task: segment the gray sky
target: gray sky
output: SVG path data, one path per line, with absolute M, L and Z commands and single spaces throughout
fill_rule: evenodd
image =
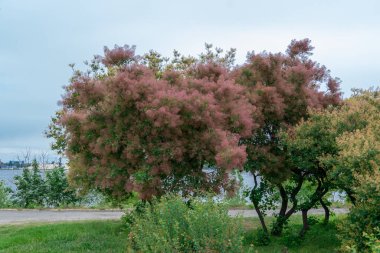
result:
M 243 62 L 247 51 L 284 51 L 291 39 L 310 38 L 315 48 L 314 59 L 327 66 L 331 71 L 332 75 L 341 78 L 343 82 L 342 88 L 347 97 L 352 87 L 366 88 L 380 85 L 380 1 L 343 1 L 338 0 L 332 1 L 242 1 L 234 0 L 200 1 L 138 0 L 132 1 L 122 0 L 92 1 L 70 0 L 61 1 L 47 0 L 0 0 L 0 160 L 16 159 L 16 155 L 29 148 L 36 153 L 49 150 L 49 142 L 42 135 L 57 107 L 57 102 L 63 92 L 62 86 L 67 84 L 71 71 L 67 64 L 74 63 L 80 66 L 84 60 L 91 59 L 94 54 L 101 54 L 104 46 L 122 45 L 126 44 L 137 45 L 137 53 L 143 53 L 152 48 L 169 56 L 174 48 L 185 54 L 197 54 L 201 52 L 205 41 L 223 48 L 233 47 L 238 49 L 237 59 L 239 64 Z

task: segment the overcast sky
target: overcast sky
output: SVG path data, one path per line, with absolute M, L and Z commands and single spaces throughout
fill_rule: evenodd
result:
M 223 48 L 236 47 L 238 64 L 244 62 L 247 51 L 284 51 L 291 39 L 310 38 L 315 48 L 314 59 L 327 66 L 333 75 L 339 77 L 343 82 L 342 89 L 348 97 L 352 87 L 366 88 L 380 85 L 380 1 L 337 1 L 300 1 L 246 1 L 230 0 L 202 1 L 137 0 L 133 1 L 121 0 L 86 1 L 74 0 L 55 1 L 51 0 L 0 0 L 0 159 L 4 161 L 14 158 L 28 147 L 34 152 L 49 151 L 49 142 L 42 135 L 57 107 L 57 102 L 63 92 L 62 87 L 67 84 L 71 71 L 67 64 L 74 63 L 80 66 L 83 61 L 91 58 L 95 54 L 101 54 L 104 46 L 122 45 L 126 44 L 137 45 L 137 53 L 144 53 L 150 49 L 154 49 L 168 56 L 176 49 L 185 54 L 197 54 L 202 51 L 205 41 Z

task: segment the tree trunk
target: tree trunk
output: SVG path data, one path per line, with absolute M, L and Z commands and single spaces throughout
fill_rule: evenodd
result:
M 292 191 L 290 195 L 293 205 L 291 209 L 287 211 L 288 204 L 289 200 L 286 192 L 283 186 L 280 183 L 278 186 L 280 194 L 282 200 L 281 207 L 279 214 L 273 226 L 272 231 L 272 235 L 278 236 L 281 235 L 284 226 L 287 221 L 290 217 L 295 211 L 298 205 L 296 197 L 302 186 L 304 179 L 304 177 L 301 173 L 298 178 L 297 185 Z
M 279 214 L 279 216 L 285 216 L 288 204 L 288 197 L 286 192 L 284 188 L 280 183 L 278 186 L 278 187 L 280 194 L 282 202 L 281 201 L 281 206 Z
M 302 216 L 303 226 L 300 232 L 300 236 L 303 237 L 305 234 L 308 229 L 309 231 L 309 226 L 307 218 L 307 215 L 308 209 L 302 209 Z
M 278 187 L 281 199 L 281 206 L 278 217 L 277 217 L 275 222 L 273 225 L 271 233 L 272 235 L 277 236 L 281 235 L 283 228 L 284 225 L 287 219 L 286 217 L 286 213 L 288 204 L 288 197 L 286 192 L 284 188 L 281 184 L 278 184 L 277 187 Z
M 268 234 L 268 230 L 264 219 L 264 216 L 260 209 L 256 203 L 254 203 L 254 206 L 259 218 L 263 231 L 267 234 Z
M 355 206 L 356 204 L 356 198 L 354 196 L 353 190 L 352 192 L 350 189 L 344 188 L 343 190 L 345 191 L 352 204 Z
M 321 198 L 320 201 L 320 203 L 323 208 L 325 212 L 324 224 L 328 224 L 330 216 L 330 211 L 328 207 Z
M 258 200 L 254 198 L 254 191 L 256 191 L 258 186 L 257 177 L 258 176 L 254 173 L 252 173 L 252 174 L 254 178 L 254 186 L 252 190 L 251 191 L 250 198 L 258 215 L 262 228 L 266 234 L 268 234 L 268 230 L 264 219 L 264 216 L 260 209 L 259 205 Z

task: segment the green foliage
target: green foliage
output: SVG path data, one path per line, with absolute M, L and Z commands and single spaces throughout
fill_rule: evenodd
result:
M 293 228 L 291 229 L 287 228 L 289 229 L 286 229 L 282 238 L 282 240 L 283 244 L 290 248 L 294 248 L 298 246 L 303 242 L 303 238 L 300 236 L 299 231 Z
M 253 235 L 253 241 L 254 245 L 261 246 L 265 246 L 270 244 L 270 238 L 269 234 L 264 231 L 264 230 L 260 228 L 256 230 Z
M 370 208 L 363 206 L 357 206 L 352 208 L 346 220 L 341 223 L 340 230 L 340 234 L 339 236 L 342 241 L 342 250 L 349 252 L 371 252 L 371 243 L 375 242 L 376 240 L 380 240 L 380 233 L 378 233 L 380 226 L 380 216 L 378 206 L 375 208 Z
M 68 182 L 67 177 L 65 173 L 64 168 L 60 166 L 55 168 L 52 170 L 47 172 L 45 181 L 46 185 L 46 196 L 45 194 L 46 201 L 46 205 L 50 207 L 55 207 L 66 206 L 77 202 L 78 200 L 75 190 L 71 189 Z
M 304 177 L 304 182 L 300 191 L 296 197 L 298 209 L 307 210 L 318 205 L 328 192 L 332 190 L 339 190 L 345 192 L 354 206 L 348 218 L 348 224 L 344 227 L 347 229 L 352 228 L 352 232 L 347 232 L 347 240 L 350 245 L 352 240 L 357 244 L 358 250 L 362 250 L 364 243 L 363 232 L 371 232 L 370 228 L 379 225 L 379 218 L 368 213 L 377 213 L 380 205 L 380 169 L 380 100 L 379 91 L 357 91 L 352 98 L 345 100 L 341 106 L 320 111 L 311 111 L 308 121 L 302 121 L 286 133 L 281 135 L 284 148 L 288 153 L 290 164 L 296 168 Z
M 252 203 L 256 204 L 257 206 L 262 212 L 265 216 L 268 210 L 273 210 L 277 208 L 277 205 L 280 198 L 278 191 L 268 180 L 265 180 L 265 178 L 261 178 L 260 182 L 258 183 L 258 187 L 254 187 L 250 192 L 247 192 Z
M 51 144 L 51 148 L 57 152 L 59 154 L 63 156 L 66 145 L 67 145 L 65 137 L 65 133 L 64 129 L 58 126 L 58 123 L 63 112 L 62 111 L 58 111 L 54 114 L 56 115 L 51 118 L 51 122 L 48 127 L 48 128 L 45 132 L 46 137 L 49 138 L 54 138 L 55 142 Z
M 32 170 L 27 169 L 29 168 L 24 168 L 21 176 L 15 176 L 15 184 L 17 188 L 14 197 L 16 202 L 19 206 L 28 208 L 33 207 L 42 207 L 45 202 L 46 190 L 46 186 L 45 182 L 42 178 L 40 171 L 38 168 L 38 164 L 35 159 L 32 163 Z
M 10 196 L 11 190 L 12 189 L 10 189 L 4 185 L 3 181 L 0 181 L 0 208 L 5 208 L 10 206 L 11 204 Z
M 13 200 L 18 206 L 26 208 L 43 207 L 58 207 L 72 205 L 76 204 L 78 201 L 75 190 L 71 189 L 70 187 L 63 167 L 58 167 L 46 172 L 45 179 L 42 175 L 38 167 L 38 163 L 35 159 L 32 164 L 32 169 L 24 168 L 22 174 L 14 177 L 15 181 L 16 189 L 13 195 Z
M 371 252 L 376 253 L 380 253 L 380 228 L 377 228 L 375 233 L 374 234 L 370 234 L 364 233 L 364 237 L 367 238 L 367 245 Z
M 69 222 L 54 224 L 37 224 L 0 226 L 0 252 L 4 253 L 25 252 L 113 252 L 128 252 L 128 246 L 131 246 L 126 232 L 122 230 L 120 221 L 87 221 L 85 222 Z M 302 242 L 294 247 L 289 248 L 288 252 L 297 253 L 326 253 L 337 252 L 339 245 L 339 241 L 336 237 L 337 232 L 334 218 L 329 225 L 325 226 L 318 224 L 311 229 Z M 272 237 L 269 245 L 261 246 L 254 244 L 252 237 L 259 225 L 259 220 L 256 218 L 245 218 L 244 223 L 246 228 L 243 252 L 266 253 L 271 253 L 286 252 L 283 238 L 279 237 Z M 300 216 L 292 216 L 290 223 L 290 227 L 297 229 L 300 224 Z
M 246 209 L 250 208 L 250 207 L 244 197 L 241 196 L 237 194 L 235 196 L 231 197 L 227 197 L 222 201 L 225 206 L 231 209 Z
M 318 217 L 314 216 L 310 216 L 306 219 L 308 220 L 308 224 L 310 225 L 314 225 L 320 223 L 320 221 Z
M 143 212 L 135 215 L 129 230 L 129 242 L 131 246 L 131 250 L 138 252 L 242 252 L 243 248 L 243 230 L 240 222 L 229 217 L 226 210 L 223 206 L 216 204 L 211 200 L 192 199 L 190 207 L 180 198 L 176 196 L 163 197 L 160 201 L 154 200 L 152 204 L 147 204 L 144 208 Z
M 341 126 L 353 126 L 356 131 L 348 131 L 337 138 L 337 142 L 341 150 L 335 160 L 335 167 L 334 174 L 337 178 L 339 185 L 346 185 L 353 201 L 353 206 L 351 209 L 346 221 L 342 226 L 343 249 L 353 249 L 359 252 L 371 252 L 368 235 L 372 235 L 376 240 L 380 240 L 380 235 L 376 233 L 380 226 L 380 214 L 379 210 L 380 204 L 380 92 L 376 91 L 364 91 L 349 100 L 347 106 L 342 109 L 338 119 Z
M 337 252 L 340 246 L 340 242 L 337 237 L 338 231 L 336 225 L 337 221 L 342 220 L 344 216 L 338 215 L 332 218 L 329 224 L 325 225 L 320 223 L 313 225 L 303 238 L 299 238 L 299 230 L 302 225 L 302 217 L 298 215 L 291 216 L 282 236 L 270 236 L 270 244 L 261 246 L 255 242 L 255 236 L 260 225 L 258 218 L 244 218 L 244 224 L 247 229 L 245 235 L 244 245 L 248 246 L 250 245 L 254 245 L 254 252 L 261 253 L 277 253 L 281 252 L 304 253 L 326 253 Z M 275 218 L 266 216 L 266 220 L 269 222 Z M 316 215 L 317 219 L 322 219 L 324 215 Z

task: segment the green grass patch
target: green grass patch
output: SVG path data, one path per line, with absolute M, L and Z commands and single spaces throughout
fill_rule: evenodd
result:
M 79 222 L 54 223 L 0 226 L 0 252 L 26 252 L 31 253 L 36 252 L 40 253 L 49 252 L 126 252 L 127 248 L 127 232 L 123 229 L 121 221 L 84 221 Z M 336 224 L 345 217 L 341 215 L 332 217 L 330 223 L 326 226 L 320 223 L 313 224 L 303 240 L 297 236 L 302 224 L 300 215 L 296 215 L 291 218 L 288 226 L 281 237 L 270 237 L 270 241 L 268 245 L 264 246 L 260 246 L 256 243 L 258 231 L 260 224 L 258 218 L 244 218 L 245 233 L 244 244 L 248 251 L 249 245 L 253 244 L 256 253 L 276 253 L 280 252 L 309 253 L 319 253 L 336 252 L 340 245 L 337 235 Z M 266 217 L 268 226 L 274 219 L 270 217 Z M 289 251 L 282 251 L 286 248 Z M 317 217 L 322 219 L 322 215 Z
M 299 238 L 299 232 L 302 226 L 302 220 L 300 215 L 293 215 L 291 218 L 281 237 L 270 236 L 270 241 L 268 245 L 259 245 L 261 237 L 258 236 L 258 229 L 261 227 L 258 218 L 244 218 L 244 224 L 246 229 L 244 243 L 247 247 L 253 243 L 256 253 L 276 253 L 280 252 L 303 253 L 327 253 L 336 252 L 340 246 L 340 242 L 337 237 L 338 232 L 336 226 L 346 215 L 340 215 L 331 217 L 329 224 L 325 225 L 320 222 L 315 224 L 311 225 L 304 238 Z M 270 225 L 273 220 L 272 216 L 266 218 L 267 225 Z M 313 216 L 322 221 L 323 216 L 319 215 Z
M 74 222 L 66 223 L 44 224 L 14 225 L 4 226 L 0 226 L 0 252 L 27 252 L 29 253 L 36 252 L 40 253 L 51 252 L 126 252 L 126 248 L 127 234 L 122 229 L 120 221 L 88 221 L 84 222 Z

